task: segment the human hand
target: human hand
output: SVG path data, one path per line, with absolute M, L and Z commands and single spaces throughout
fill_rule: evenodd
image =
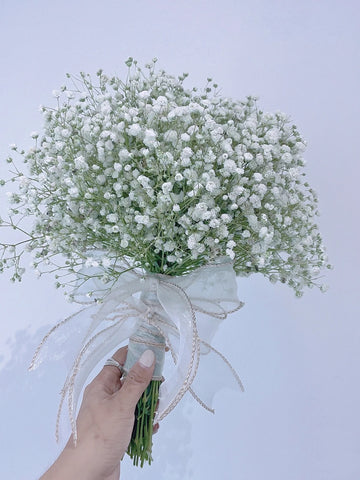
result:
M 155 359 L 153 351 L 147 350 L 126 376 L 125 380 L 121 380 L 121 373 L 118 367 L 110 365 L 104 366 L 102 370 L 85 389 L 83 399 L 77 419 L 77 430 L 78 438 L 76 447 L 71 436 L 64 450 L 58 459 L 40 480 L 74 479 L 79 480 L 118 480 L 120 473 L 120 461 L 125 453 L 131 438 L 134 422 L 134 415 L 135 407 L 140 397 L 150 382 L 153 374 Z M 121 366 L 126 362 L 127 347 L 123 347 L 112 356 Z M 158 424 L 154 428 L 155 433 L 158 428 Z

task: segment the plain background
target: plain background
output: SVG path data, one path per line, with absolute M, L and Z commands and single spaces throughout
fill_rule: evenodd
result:
M 11 142 L 26 147 L 31 145 L 30 132 L 42 129 L 38 105 L 53 103 L 51 92 L 65 82 L 65 72 L 94 72 L 101 67 L 108 73 L 122 75 L 125 71 L 124 61 L 131 55 L 143 64 L 156 56 L 160 67 L 175 75 L 189 71 L 188 86 L 203 86 L 210 75 L 221 86 L 223 95 L 241 98 L 252 93 L 260 97 L 259 103 L 264 110 L 287 112 L 309 143 L 306 153 L 308 180 L 319 194 L 321 215 L 319 223 L 334 271 L 326 272 L 327 294 L 310 289 L 300 300 L 285 286 L 271 284 L 258 276 L 238 280 L 239 296 L 246 304 L 242 310 L 225 321 L 213 342 L 232 362 L 245 384 L 246 392 L 242 395 L 230 390 L 219 392 L 215 403 L 216 415 L 212 416 L 187 399 L 162 423 L 154 445 L 155 463 L 149 468 L 137 471 L 125 460 L 121 478 L 141 479 L 306 480 L 356 480 L 360 479 L 359 360 L 359 188 L 359 8 L 357 0 L 243 0 L 124 1 L 64 0 L 0 0 L 0 159 L 6 159 Z M 76 309 L 67 303 L 49 277 L 38 281 L 30 271 L 20 285 L 11 285 L 8 273 L 0 276 L 0 477 L 9 480 L 36 479 L 60 452 L 54 440 L 55 415 L 66 366 L 56 362 L 32 374 L 26 371 L 32 354 L 46 328 Z M 6 198 L 3 189 L 0 193 L 0 212 L 6 211 Z M 1 160 L 0 177 L 5 175 L 7 165 Z

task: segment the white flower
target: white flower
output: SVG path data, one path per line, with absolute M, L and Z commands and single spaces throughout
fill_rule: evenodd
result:
M 231 249 L 227 248 L 226 251 L 226 255 L 227 255 L 232 259 L 236 258 L 235 257 L 235 253 Z
M 229 214 L 223 214 L 221 215 L 221 219 L 225 224 L 226 222 L 226 224 L 231 222 L 232 218 Z
M 169 130 L 164 133 L 164 141 L 171 143 L 175 143 L 177 140 L 178 136 L 177 132 L 173 130 Z
M 253 214 L 252 214 L 248 216 L 248 219 L 249 225 L 252 229 L 256 231 L 258 228 L 258 221 L 257 217 Z
M 194 233 L 189 236 L 187 243 L 188 248 L 191 250 L 195 249 L 198 245 L 199 240 L 200 242 L 201 236 L 199 233 Z
M 139 97 L 142 99 L 146 99 L 150 97 L 150 92 L 145 90 L 140 92 L 139 93 Z
M 180 162 L 182 166 L 186 167 L 190 165 L 191 163 L 191 162 L 190 158 L 186 157 L 182 157 Z
M 137 178 L 137 180 L 144 188 L 148 188 L 149 187 L 150 179 L 147 177 L 143 175 L 139 175 Z
M 135 124 L 131 124 L 128 128 L 127 131 L 130 136 L 134 136 L 136 137 L 140 135 L 142 130 L 139 124 L 133 123 Z
M 295 180 L 296 179 L 299 177 L 299 170 L 296 166 L 295 168 L 290 168 L 288 172 L 289 176 L 293 179 Z
M 217 143 L 222 139 L 223 131 L 222 127 L 219 126 L 219 127 L 215 129 L 210 132 L 211 137 L 214 143 Z
M 150 225 L 150 219 L 148 215 L 141 215 L 137 214 L 139 215 L 135 215 L 134 219 L 136 223 L 145 225 L 146 226 Z
M 112 109 L 110 104 L 107 100 L 103 102 L 100 107 L 101 112 L 105 114 L 105 115 L 110 113 Z
M 66 129 L 62 129 L 61 133 L 62 137 L 68 138 L 70 137 L 72 133 L 70 129 L 64 128 Z
M 193 154 L 193 152 L 191 148 L 190 147 L 186 147 L 182 150 L 181 154 L 181 158 L 185 159 L 189 159 Z
M 296 148 L 298 151 L 298 152 L 302 153 L 306 148 L 306 142 L 304 141 L 299 141 L 301 142 L 296 142 Z
M 292 155 L 289 153 L 288 152 L 284 153 L 281 157 L 281 159 L 284 163 L 288 164 L 286 163 L 291 163 L 293 158 L 292 159 Z
M 199 127 L 196 125 L 192 125 L 188 128 L 187 133 L 190 135 L 192 135 L 198 132 L 199 131 Z
M 161 187 L 164 194 L 167 194 L 172 190 L 173 186 L 171 182 L 166 182 L 164 183 L 163 183 L 162 187 Z
M 264 238 L 267 234 L 268 230 L 267 227 L 261 227 L 259 231 L 259 236 L 260 238 Z
M 88 170 L 89 168 L 89 167 L 85 159 L 82 155 L 80 155 L 74 159 L 75 167 L 81 170 Z
M 217 188 L 215 187 L 217 187 L 215 182 L 214 181 L 211 181 L 207 182 L 205 187 L 207 191 L 212 192 Z
M 156 141 L 157 133 L 152 129 L 146 129 L 145 132 L 144 141 L 143 139 L 144 144 L 148 147 L 153 147 L 156 145 Z
M 77 197 L 79 195 L 79 191 L 77 187 L 73 187 L 69 189 L 69 195 L 73 197 Z
M 264 266 L 265 262 L 265 259 L 263 257 L 259 257 L 257 263 L 260 268 Z
M 226 159 L 224 162 L 224 169 L 229 173 L 234 173 L 236 170 L 237 166 L 233 159 Z
M 122 189 L 123 188 L 121 184 L 120 183 L 116 183 L 113 185 L 113 189 L 117 192 L 120 192 Z
M 104 145 L 105 149 L 108 150 L 113 150 L 114 146 L 113 142 L 111 140 L 107 140 Z
M 103 185 L 106 183 L 106 179 L 105 175 L 101 175 L 103 174 L 96 176 L 96 180 L 98 184 Z
M 260 208 L 261 206 L 261 201 L 258 195 L 253 194 L 253 195 L 250 196 L 250 201 L 253 207 L 256 208 Z
M 163 111 L 167 108 L 168 102 L 167 98 L 163 96 L 159 96 L 158 98 L 153 100 L 153 110 L 158 113 L 159 112 Z
M 228 236 L 228 232 L 229 234 L 227 227 L 224 225 L 220 225 L 219 229 L 217 230 L 219 238 L 222 239 L 226 239 Z
M 88 257 L 85 262 L 85 267 L 98 267 L 99 265 L 98 261 L 93 258 L 89 257 Z
M 274 199 L 278 199 L 280 196 L 280 192 L 279 188 L 275 186 L 275 187 L 272 188 L 271 191 L 273 195 L 276 198 Z
M 173 241 L 168 241 L 166 242 L 165 242 L 163 246 L 165 252 L 166 251 L 173 251 L 176 247 L 176 243 Z
M 212 228 L 218 228 L 220 225 L 220 220 L 218 219 L 211 219 L 209 223 L 209 226 Z
M 101 259 L 101 263 L 104 268 L 106 268 L 110 267 L 111 263 L 111 261 L 108 257 L 104 257 Z
M 113 214 L 108 214 L 106 217 L 108 221 L 112 223 L 116 223 L 118 220 L 118 216 L 119 215 L 111 213 Z
M 268 130 L 265 135 L 264 137 L 266 141 L 267 141 L 271 144 L 275 144 L 279 140 L 280 136 L 280 132 L 278 128 L 273 128 L 269 130 Z
M 267 191 L 267 189 L 266 185 L 265 185 L 261 183 L 262 184 L 257 185 L 256 190 L 262 197 Z

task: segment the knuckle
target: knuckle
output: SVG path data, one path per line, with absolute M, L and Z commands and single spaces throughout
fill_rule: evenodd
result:
M 90 396 L 97 392 L 99 388 L 100 385 L 101 387 L 101 383 L 99 380 L 98 376 L 97 376 L 85 387 L 84 392 L 84 396 Z
M 93 390 L 93 383 L 91 383 L 87 385 L 84 390 L 84 396 L 88 396 L 91 395 L 91 394 Z

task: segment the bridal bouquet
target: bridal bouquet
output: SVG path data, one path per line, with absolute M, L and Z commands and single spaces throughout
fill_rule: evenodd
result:
M 42 107 L 44 125 L 43 134 L 33 133 L 35 146 L 26 152 L 12 145 L 28 168 L 19 168 L 13 156 L 8 158 L 14 176 L 9 180 L 17 183 L 17 190 L 9 195 L 11 204 L 8 220 L 0 219 L 1 227 L 11 227 L 22 236 L 16 243 L 0 243 L 0 269 L 13 268 L 12 281 L 20 280 L 24 272 L 22 262 L 23 252 L 31 252 L 32 265 L 40 275 L 54 272 L 57 286 L 73 301 L 84 304 L 81 311 L 57 324 L 46 336 L 36 353 L 32 366 L 37 366 L 45 355 L 44 346 L 58 333 L 57 348 L 66 347 L 66 332 L 70 324 L 85 325 L 80 331 L 79 346 L 62 392 L 62 403 L 67 395 L 73 434 L 76 442 L 76 407 L 81 388 L 97 362 L 122 342 L 129 340 L 129 353 L 124 369 L 126 373 L 144 349 L 153 348 L 157 358 L 153 381 L 138 403 L 133 437 L 128 452 L 136 464 L 151 461 L 152 425 L 166 416 L 188 390 L 205 408 L 211 410 L 212 393 L 201 384 L 201 376 L 206 376 L 207 357 L 220 362 L 224 371 L 229 371 L 241 387 L 241 381 L 225 357 L 210 345 L 220 321 L 243 305 L 237 298 L 236 275 L 263 274 L 272 282 L 287 283 L 300 297 L 305 287 L 318 286 L 319 273 L 327 261 L 315 218 L 318 213 L 316 194 L 304 180 L 304 141 L 297 129 L 283 113 L 263 113 L 252 96 L 240 101 L 222 97 L 211 78 L 203 90 L 185 88 L 186 73 L 176 78 L 154 68 L 156 60 L 142 69 L 129 57 L 127 78 L 108 77 L 100 69 L 94 81 L 88 74 L 68 75 L 68 84 L 54 93 L 58 105 L 54 108 Z M 165 347 L 169 348 L 175 366 L 172 376 L 161 382 Z M 24 227 L 29 217 L 34 220 L 30 229 Z

